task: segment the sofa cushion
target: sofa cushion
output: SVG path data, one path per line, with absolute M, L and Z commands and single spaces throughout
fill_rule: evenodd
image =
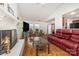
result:
M 70 39 L 72 32 L 72 30 L 70 29 L 62 29 L 62 36 L 63 38 L 68 40 L 69 39 Z
M 79 35 L 79 29 L 73 29 L 72 32 L 72 34 Z
M 67 40 L 62 40 L 62 44 L 67 47 L 70 48 L 77 49 L 79 45 L 77 43 Z
M 72 35 L 70 40 L 74 42 L 79 43 L 79 35 Z
M 62 40 L 61 39 L 54 36 L 48 36 L 48 39 L 52 39 L 50 40 L 60 43 L 62 43 Z
M 58 29 L 57 28 L 56 33 L 61 33 L 62 31 L 62 29 Z
M 62 33 L 56 33 L 55 36 L 59 38 L 63 38 Z
M 70 29 L 57 29 L 56 32 L 55 36 L 59 38 L 66 39 L 70 39 L 72 32 L 72 30 Z
M 57 29 L 56 32 L 55 36 L 59 38 L 63 38 L 62 35 L 62 30 L 61 29 Z
M 70 29 L 62 29 L 62 33 L 65 34 L 72 34 L 72 30 Z
M 71 38 L 71 34 L 62 34 L 62 37 L 65 39 L 69 40 Z

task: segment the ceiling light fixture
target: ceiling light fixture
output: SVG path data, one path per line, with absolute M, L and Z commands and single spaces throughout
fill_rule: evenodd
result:
M 70 15 L 72 15 L 76 14 L 76 12 L 71 12 Z

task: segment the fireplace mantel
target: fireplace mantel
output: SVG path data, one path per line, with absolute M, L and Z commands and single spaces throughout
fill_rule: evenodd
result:
M 18 21 L 17 18 L 10 13 L 6 10 L 4 10 L 6 9 L 0 6 L 0 19 L 1 17 L 5 18 L 3 17 L 8 18 L 13 21 L 17 22 Z
M 17 23 L 18 21 L 16 17 L 11 14 L 6 10 L 4 8 L 0 7 L 0 30 L 8 30 L 13 29 L 17 29 Z

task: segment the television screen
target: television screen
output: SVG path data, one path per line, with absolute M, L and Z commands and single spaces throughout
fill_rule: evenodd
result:
M 77 28 L 79 28 L 79 23 L 74 23 L 74 27 Z
M 73 23 L 71 23 L 70 26 L 70 28 L 74 28 Z
M 79 28 L 79 23 L 71 23 L 70 26 L 70 28 Z
M 23 22 L 23 32 L 25 32 L 29 31 L 29 23 L 25 22 Z

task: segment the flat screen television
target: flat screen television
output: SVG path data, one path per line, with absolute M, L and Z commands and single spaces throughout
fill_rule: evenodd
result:
M 79 28 L 79 23 L 71 23 L 70 26 L 70 28 Z
M 29 23 L 25 22 L 23 22 L 23 32 L 25 32 L 29 31 Z

